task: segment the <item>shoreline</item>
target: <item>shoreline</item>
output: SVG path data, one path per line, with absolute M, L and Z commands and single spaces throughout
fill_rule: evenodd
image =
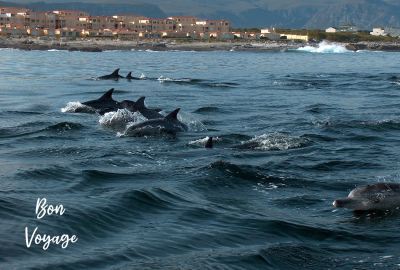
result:
M 219 41 L 212 42 L 202 41 L 190 41 L 178 42 L 170 40 L 139 40 L 127 41 L 123 40 L 101 39 L 56 40 L 49 40 L 34 38 L 0 38 L 0 48 L 5 48 L 25 50 L 60 50 L 90 52 L 97 52 L 117 50 L 124 51 L 146 50 L 159 51 L 239 51 L 262 52 L 280 52 L 290 50 L 294 50 L 306 46 L 311 46 L 318 47 L 318 43 L 302 43 L 290 41 Z M 364 50 L 393 52 L 400 51 L 400 43 L 388 42 L 369 42 L 345 43 L 331 42 L 342 46 L 351 51 L 355 51 Z

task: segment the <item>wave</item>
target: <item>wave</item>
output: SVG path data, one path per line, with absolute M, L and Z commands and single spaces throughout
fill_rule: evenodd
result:
M 46 122 L 32 122 L 13 127 L 0 128 L 0 138 L 12 138 L 21 137 L 38 134 L 43 132 L 60 133 L 72 130 L 72 131 L 82 129 L 83 125 L 77 123 L 69 122 L 63 122 L 47 126 L 43 128 L 43 126 L 49 124 Z
M 302 207 L 302 206 L 306 207 L 312 205 L 325 202 L 321 199 L 315 196 L 307 195 L 300 195 L 298 196 L 276 199 L 275 198 L 274 203 L 278 204 L 281 207 Z
M 216 112 L 220 110 L 218 107 L 208 106 L 204 107 L 202 107 L 195 110 L 193 113 L 197 113 L 199 114 L 212 112 Z
M 287 78 L 275 80 L 272 84 L 275 86 L 289 87 L 307 89 L 312 88 L 323 89 L 332 85 L 332 81 L 330 79 L 310 78 L 303 77 L 301 78 Z
M 346 49 L 344 45 L 336 43 L 332 43 L 325 41 L 320 42 L 317 47 L 313 46 L 305 46 L 297 49 L 297 51 L 313 53 L 348 53 L 352 51 Z
M 332 107 L 326 104 L 318 103 L 320 104 L 316 104 L 310 105 L 305 107 L 306 110 L 304 111 L 314 114 L 320 114 L 327 111 L 332 109 Z
M 96 111 L 96 110 L 88 106 L 82 104 L 78 101 L 74 101 L 76 102 L 68 102 L 67 105 L 63 108 L 61 108 L 61 112 L 66 113 L 95 113 Z
M 218 88 L 234 88 L 240 85 L 241 84 L 230 82 L 217 82 L 209 80 L 198 79 L 186 78 L 177 78 L 179 79 L 160 76 L 157 80 L 161 83 L 171 83 L 185 85 L 197 85 L 197 86 L 213 88 L 213 87 Z
M 1 113 L 0 111 L 0 115 L 14 114 L 15 115 L 40 115 L 44 114 L 42 112 L 26 111 L 2 111 Z
M 373 120 L 363 121 L 364 120 L 341 121 L 337 121 L 329 119 L 324 120 L 313 120 L 313 124 L 321 128 L 332 129 L 338 128 L 339 129 L 368 129 L 376 131 L 400 130 L 400 121 L 397 119 Z
M 268 151 L 279 151 L 305 147 L 310 144 L 310 140 L 306 138 L 302 137 L 290 136 L 285 134 L 279 133 L 274 133 L 270 134 L 263 134 L 255 137 L 249 140 L 243 142 L 239 145 L 234 148 L 247 149 L 261 150 Z
M 321 162 L 314 165 L 308 166 L 298 166 L 304 168 L 305 170 L 322 171 L 335 171 L 350 170 L 355 169 L 353 170 L 370 169 L 381 169 L 383 166 L 377 163 L 365 162 L 353 160 L 333 160 L 331 161 Z
M 71 206 L 68 215 L 69 218 L 65 221 L 59 221 L 57 225 L 66 228 L 70 227 L 80 235 L 85 235 L 89 238 L 97 238 L 99 234 L 106 234 L 120 233 L 120 228 L 128 227 L 136 223 L 146 223 L 149 221 L 148 216 L 177 208 L 182 204 L 186 204 L 190 201 L 180 194 L 160 188 L 136 189 L 125 188 L 124 190 L 118 191 L 110 191 L 109 196 L 99 198 L 100 203 L 93 207 L 83 207 L 79 205 L 76 209 Z
M 269 189 L 280 187 L 291 187 L 300 188 L 306 186 L 312 186 L 316 183 L 311 180 L 302 179 L 291 177 L 281 176 L 265 173 L 263 168 L 256 166 L 240 164 L 236 164 L 223 160 L 219 160 L 208 165 L 207 169 L 212 176 L 213 182 L 211 183 L 209 177 L 207 180 L 208 186 L 221 185 L 238 185 L 246 183 L 250 183 L 260 185 Z M 244 182 L 237 181 L 242 179 Z
M 79 124 L 80 123 L 66 122 L 61 122 L 47 127 L 47 128 L 43 129 L 46 131 L 57 132 L 57 133 L 64 132 L 72 130 L 79 130 L 83 128 L 83 125 Z
M 43 168 L 38 168 L 25 170 L 21 171 L 17 171 L 16 176 L 22 179 L 35 179 L 40 181 L 43 182 L 48 179 L 52 182 L 55 180 L 75 180 L 77 176 L 68 169 L 61 166 L 55 165 L 56 166 L 52 166 Z M 54 182 L 54 186 L 60 183 Z
M 185 124 L 188 128 L 188 131 L 196 132 L 207 131 L 207 129 L 205 125 L 195 117 L 188 113 L 180 112 L 178 115 L 178 120 Z

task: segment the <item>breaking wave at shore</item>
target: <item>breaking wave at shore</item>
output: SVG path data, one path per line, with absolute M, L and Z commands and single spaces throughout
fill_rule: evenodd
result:
M 347 50 L 345 46 L 341 44 L 335 43 L 331 43 L 326 41 L 322 41 L 322 42 L 317 45 L 319 46 L 306 46 L 298 48 L 296 51 L 306 52 L 313 53 L 348 53 L 352 51 Z

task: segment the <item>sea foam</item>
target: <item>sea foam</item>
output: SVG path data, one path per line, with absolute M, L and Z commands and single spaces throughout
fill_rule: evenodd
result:
M 326 41 L 322 41 L 324 42 L 319 43 L 317 47 L 311 46 L 305 46 L 297 49 L 297 51 L 307 52 L 314 53 L 347 53 L 352 51 L 347 50 L 344 45 L 336 43 L 331 43 Z
M 61 108 L 61 112 L 66 113 L 95 113 L 95 109 L 92 108 L 88 106 L 84 105 L 78 101 L 74 101 L 76 102 L 68 102 L 66 106 L 63 108 Z
M 274 133 L 270 134 L 263 134 L 255 137 L 247 141 L 242 142 L 239 148 L 244 148 L 258 150 L 270 151 L 285 150 L 299 148 L 306 146 L 309 142 L 309 139 L 294 136 L 290 136 L 286 134 L 278 133 Z

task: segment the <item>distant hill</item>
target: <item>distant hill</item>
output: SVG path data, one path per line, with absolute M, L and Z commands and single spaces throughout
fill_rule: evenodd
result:
M 51 3 L 37 2 L 26 0 L 17 0 L 18 3 L 36 10 L 69 9 L 79 9 L 95 15 L 139 14 L 151 17 L 165 17 L 173 15 L 194 15 L 202 18 L 219 19 L 227 19 L 231 21 L 234 27 L 268 27 L 272 26 L 284 28 L 325 28 L 331 26 L 339 26 L 345 24 L 355 25 L 362 29 L 370 29 L 375 26 L 383 26 L 400 27 L 400 0 L 394 0 L 278 0 L 205 0 L 201 1 L 195 0 L 152 0 L 150 4 L 143 2 L 146 0 L 117 0 L 113 1 L 101 0 L 88 0 L 80 2 L 69 3 L 64 0 L 52 0 Z M 0 5 L 16 5 L 11 3 L 0 2 Z

